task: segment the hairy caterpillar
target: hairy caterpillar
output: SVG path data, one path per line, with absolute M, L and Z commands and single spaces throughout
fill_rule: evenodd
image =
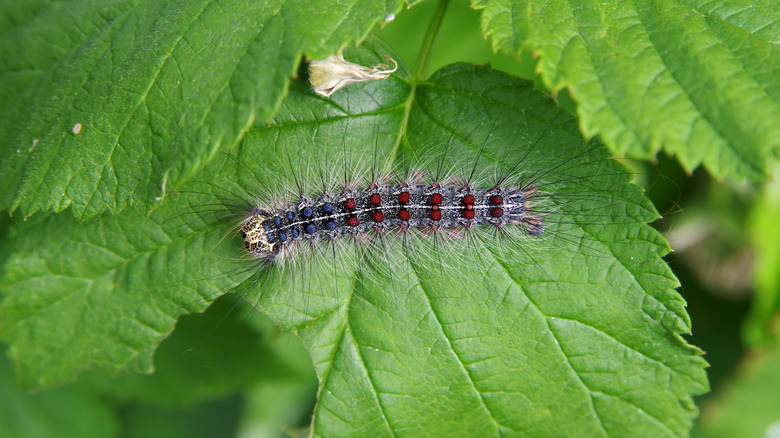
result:
M 201 189 L 217 199 L 217 208 L 206 208 L 207 215 L 222 219 L 223 239 L 229 228 L 234 254 L 245 260 L 244 268 L 232 268 L 231 273 L 247 271 L 241 291 L 285 329 L 296 330 L 366 288 L 385 296 L 400 297 L 395 291 L 427 282 L 491 290 L 491 277 L 509 276 L 519 285 L 556 290 L 552 297 L 570 288 L 578 289 L 595 276 L 603 277 L 615 258 L 632 257 L 632 233 L 653 234 L 644 224 L 657 215 L 638 188 L 627 183 L 632 176 L 620 164 L 610 160 L 598 142 L 584 144 L 574 119 L 523 84 L 498 95 L 487 88 L 482 95 L 447 88 L 447 76 L 440 78 L 442 87 L 423 91 L 410 112 L 362 92 L 342 94 L 343 103 L 315 101 L 307 89 L 292 92 L 273 124 L 251 130 L 240 147 L 207 177 L 208 185 Z M 431 202 L 434 194 L 443 195 L 440 203 Z M 398 199 L 406 191 L 412 203 Z M 463 217 L 469 205 L 475 217 Z M 378 195 L 379 204 L 371 203 L 371 196 Z M 443 293 L 442 286 L 434 286 L 434 293 Z M 475 202 L 463 202 L 470 193 Z
M 332 136 L 317 132 L 311 137 L 285 143 L 285 149 L 268 151 L 269 143 L 248 143 L 224 163 L 239 175 L 237 186 L 265 185 L 265 189 L 216 190 L 215 195 L 224 199 L 211 214 L 223 219 L 244 244 L 243 259 L 252 260 L 242 294 L 261 305 L 284 307 L 289 318 L 276 321 L 293 330 L 317 314 L 316 301 L 328 309 L 344 294 L 362 288 L 372 288 L 389 297 L 407 281 L 453 281 L 470 289 L 472 280 L 462 280 L 464 273 L 474 272 L 483 275 L 498 264 L 526 272 L 519 278 L 528 283 L 549 281 L 559 269 L 549 260 L 570 257 L 597 258 L 609 253 L 597 239 L 582 230 L 589 228 L 605 230 L 619 226 L 623 219 L 608 213 L 625 194 L 624 189 L 587 190 L 627 176 L 618 165 L 602 155 L 597 144 L 579 148 L 566 159 L 557 158 L 555 148 L 566 149 L 573 140 L 568 133 L 540 129 L 530 135 L 517 132 L 517 126 L 457 122 L 456 131 L 432 140 L 398 146 L 393 136 L 384 136 L 368 119 L 335 124 L 339 130 L 357 132 L 355 143 L 368 145 L 369 156 L 345 143 L 327 144 Z M 287 176 L 283 179 L 261 180 L 269 174 Z
M 423 172 L 413 172 L 413 177 L 392 185 L 373 181 L 363 191 L 350 185 L 337 194 L 325 193 L 315 199 L 302 197 L 294 204 L 287 204 L 278 209 L 251 208 L 250 216 L 241 223 L 240 231 L 247 250 L 252 256 L 271 262 L 278 257 L 295 253 L 299 244 L 313 244 L 319 239 L 334 240 L 347 235 L 360 240 L 365 232 L 411 232 L 414 227 L 434 233 L 442 229 L 470 231 L 473 226 L 491 225 L 500 228 L 507 226 L 522 226 L 529 235 L 538 236 L 544 232 L 544 219 L 533 212 L 533 198 L 539 194 L 533 182 L 504 187 L 499 181 L 489 189 L 472 188 L 472 180 L 456 185 L 449 185 L 438 180 L 424 185 Z

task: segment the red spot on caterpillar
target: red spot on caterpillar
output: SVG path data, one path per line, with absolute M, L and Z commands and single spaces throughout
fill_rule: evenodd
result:
M 375 222 L 380 223 L 384 221 L 384 217 L 381 211 L 377 211 L 372 214 L 372 218 L 374 221 Z M 375 196 L 379 197 L 378 193 L 377 195 L 376 193 Z
M 495 208 L 491 210 L 491 216 L 494 218 L 499 218 L 503 216 L 503 209 L 499 208 Z
M 410 194 L 408 191 L 404 191 L 398 195 L 398 201 L 401 203 L 408 203 L 410 198 Z
M 369 199 L 371 204 L 377 206 L 381 203 L 381 198 L 379 194 L 377 193 L 375 193 L 371 195 Z M 376 222 L 380 222 L 382 221 L 378 221 Z
M 472 210 L 466 210 L 462 212 L 462 215 L 465 219 L 470 220 L 474 219 L 475 215 L 475 212 Z
M 357 227 L 359 223 L 358 219 L 354 216 L 350 216 L 347 221 L 347 224 L 352 227 Z
M 430 196 L 430 200 L 431 204 L 435 204 L 433 205 L 440 204 L 442 201 L 442 195 L 439 193 L 435 193 Z
M 441 213 L 442 212 L 438 210 L 434 210 L 430 212 L 429 216 L 432 220 L 436 221 L 440 221 L 442 216 Z
M 464 195 L 462 202 L 467 205 L 473 204 L 475 203 L 475 199 L 473 195 L 469 194 L 465 196 Z
M 490 197 L 490 203 L 494 205 L 501 205 L 503 202 L 503 198 L 499 195 L 494 195 Z
M 345 202 L 345 208 L 348 210 L 354 210 L 356 205 L 355 200 L 354 198 L 347 198 Z
M 409 221 L 410 218 L 410 214 L 408 210 L 400 210 L 398 214 L 399 218 L 403 221 Z

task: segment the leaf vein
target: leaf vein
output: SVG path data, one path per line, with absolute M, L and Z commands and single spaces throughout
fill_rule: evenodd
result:
M 369 368 L 366 364 L 364 359 L 360 351 L 360 345 L 352 332 L 351 327 L 347 327 L 347 331 L 352 342 L 353 342 L 356 354 L 365 373 L 366 379 L 370 386 L 376 403 L 381 413 L 382 419 L 385 425 L 393 437 L 397 436 L 390 424 L 383 404 L 371 375 Z
M 487 405 L 482 393 L 477 387 L 474 378 L 456 350 L 451 339 L 433 305 L 430 297 L 429 292 L 421 281 L 419 287 L 422 291 L 428 307 L 437 325 L 441 331 L 442 336 L 457 362 L 460 366 L 461 370 L 478 397 L 482 406 L 495 426 L 497 432 L 507 428 L 499 423 Z

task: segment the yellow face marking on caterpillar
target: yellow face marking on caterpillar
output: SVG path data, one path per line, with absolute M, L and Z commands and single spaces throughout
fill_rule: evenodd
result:
M 266 220 L 271 217 L 262 212 L 257 212 L 243 222 L 240 229 L 241 234 L 248 252 L 255 257 L 271 259 L 276 255 L 273 242 L 269 241 L 269 236 L 262 224 Z

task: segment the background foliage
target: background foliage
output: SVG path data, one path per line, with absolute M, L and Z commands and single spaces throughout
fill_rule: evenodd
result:
M 731 436 L 738 430 L 759 435 L 779 419 L 776 410 L 750 407 L 774 405 L 778 278 L 777 188 L 767 181 L 779 142 L 780 16 L 771 3 L 707 2 L 522 2 L 498 1 L 452 2 L 441 22 L 446 2 L 424 2 L 405 12 L 397 2 L 358 2 L 344 6 L 311 2 L 202 1 L 182 3 L 135 1 L 2 2 L 0 77 L 3 146 L 0 206 L 15 216 L 2 219 L 0 337 L 11 346 L 0 370 L 5 390 L 0 424 L 14 436 L 249 435 L 307 426 L 317 384 L 304 349 L 247 306 L 227 296 L 197 315 L 218 292 L 235 284 L 239 271 L 212 260 L 231 260 L 220 230 L 210 229 L 202 217 L 171 214 L 184 208 L 174 189 L 238 173 L 219 151 L 268 151 L 266 120 L 283 129 L 308 118 L 319 123 L 346 114 L 380 120 L 380 127 L 424 119 L 440 112 L 409 114 L 438 99 L 430 90 L 452 92 L 497 80 L 513 89 L 499 118 L 520 110 L 550 124 L 571 119 L 521 82 L 488 70 L 454 65 L 427 80 L 439 67 L 458 61 L 487 62 L 522 77 L 538 76 L 536 84 L 578 115 L 584 135 L 598 135 L 613 152 L 642 160 L 661 151 L 675 156 L 647 164 L 637 161 L 638 179 L 665 217 L 658 225 L 678 251 L 669 261 L 682 282 L 695 330 L 692 342 L 707 350 L 714 395 L 700 401 L 705 413 L 694 432 L 701 436 Z M 543 419 L 544 410 L 497 411 L 486 406 L 496 431 L 538 434 L 572 426 L 599 435 L 686 435 L 694 412 L 687 398 L 706 390 L 700 359 L 675 336 L 690 329 L 671 278 L 667 285 L 642 286 L 635 297 L 656 297 L 671 311 L 657 313 L 657 327 L 623 339 L 619 327 L 605 329 L 613 340 L 580 353 L 587 330 L 554 322 L 560 307 L 547 314 L 548 333 L 573 336 L 562 348 L 573 375 L 551 378 L 539 395 L 579 378 L 580 392 Z M 321 325 L 307 318 L 332 297 L 308 300 L 297 323 L 288 298 L 260 304 L 283 327 L 296 330 L 314 359 L 322 391 L 315 415 L 315 433 L 411 433 L 417 423 L 391 411 L 348 418 L 339 415 L 344 403 L 372 393 L 338 393 L 356 381 L 348 344 L 339 345 L 331 359 L 317 360 L 333 348 L 323 335 L 346 318 L 349 302 Z M 400 54 L 402 71 L 385 83 L 359 85 L 339 93 L 321 114 L 298 66 L 300 56 L 325 57 L 344 43 L 362 40 L 373 28 L 391 47 L 366 43 L 350 56 L 370 65 L 392 50 Z M 393 131 L 403 145 L 437 138 L 421 127 Z M 453 96 L 453 102 L 489 110 L 500 101 L 479 93 L 476 102 Z M 396 371 L 377 350 L 370 372 Z M 356 336 L 379 336 L 371 343 L 356 342 L 357 350 L 390 338 L 367 328 Z M 155 374 L 109 378 L 103 373 L 150 372 L 154 353 Z M 30 395 L 15 386 L 49 388 L 77 378 L 76 382 Z M 282 139 L 320 138 L 301 127 Z M 649 367 L 631 358 L 631 351 L 653 356 Z M 323 385 L 325 375 L 343 374 L 343 384 Z M 625 369 L 617 387 L 609 358 Z M 664 268 L 653 255 L 641 274 Z M 440 37 L 431 53 L 430 31 L 441 24 Z M 723 183 L 715 184 L 703 170 L 685 175 L 701 164 Z M 654 386 L 630 387 L 655 372 Z M 578 406 L 589 403 L 582 412 L 598 421 L 576 420 Z M 477 378 L 476 385 L 490 385 L 495 375 Z M 477 417 L 462 422 L 487 431 Z M 644 238 L 666 252 L 652 232 Z M 596 350 L 606 355 L 594 360 L 581 359 Z M 749 314 L 746 291 L 756 292 Z M 387 403 L 389 393 L 374 389 L 375 395 Z M 399 16 L 379 29 L 390 11 Z M 444 111 L 444 126 L 458 120 Z M 536 382 L 547 382 L 536 364 Z M 523 407 L 515 399 L 498 405 Z M 177 329 L 155 349 L 175 324 Z M 481 352 L 478 343 L 464 351 Z M 511 378 L 497 387 L 513 387 Z

